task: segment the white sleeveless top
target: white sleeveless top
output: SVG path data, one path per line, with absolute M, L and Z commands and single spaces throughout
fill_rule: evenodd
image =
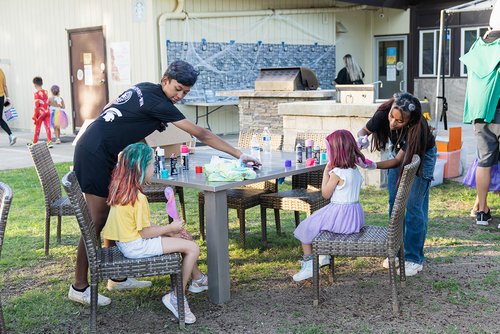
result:
M 361 174 L 357 168 L 352 168 L 344 169 L 336 167 L 329 173 L 334 173 L 341 178 L 345 183 L 341 186 L 337 185 L 335 189 L 331 198 L 331 203 L 342 204 L 346 204 L 355 203 L 359 202 L 359 197 L 361 186 L 364 180 L 363 176 Z

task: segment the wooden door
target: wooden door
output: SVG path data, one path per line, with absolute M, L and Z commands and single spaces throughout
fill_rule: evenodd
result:
M 73 131 L 77 133 L 85 120 L 94 119 L 100 114 L 103 108 L 108 103 L 108 91 L 106 61 L 106 47 L 102 27 L 91 28 L 72 30 L 68 31 L 69 44 L 72 103 L 73 108 L 72 113 L 74 127 Z

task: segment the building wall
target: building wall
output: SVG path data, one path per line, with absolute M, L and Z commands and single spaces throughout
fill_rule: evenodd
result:
M 348 32 L 337 34 L 336 43 L 337 71 L 343 67 L 342 57 L 348 53 L 352 55 L 362 68 L 365 74 L 364 83 L 370 83 L 374 81 L 375 73 L 374 65 L 375 61 L 374 56 L 374 36 L 395 35 L 409 34 L 409 10 L 406 11 L 393 9 L 372 9 L 354 13 L 350 12 L 340 13 L 336 13 L 336 19 L 341 22 L 346 27 Z
M 162 13 L 173 11 L 177 4 L 176 0 L 143 0 L 145 5 L 145 18 L 141 21 L 134 20 L 132 8 L 133 0 L 58 0 L 44 1 L 28 0 L 20 1 L 0 0 L 3 15 L 0 24 L 2 35 L 2 46 L 0 50 L 0 67 L 6 69 L 8 88 L 20 116 L 12 125 L 15 129 L 32 129 L 33 92 L 32 77 L 40 75 L 44 80 L 46 90 L 55 83 L 61 87 L 61 96 L 66 100 L 68 114 L 72 111 L 67 30 L 103 26 L 108 58 L 110 43 L 128 41 L 130 45 L 131 82 L 151 81 L 158 82 L 162 73 L 160 53 L 163 42 L 159 40 L 158 19 Z M 168 22 L 168 34 L 180 40 L 185 36 L 192 36 L 196 41 L 203 37 L 215 41 L 227 41 L 234 39 L 242 42 L 259 40 L 276 43 L 286 40 L 296 43 L 337 43 L 337 62 L 347 52 L 352 53 L 362 65 L 367 76 L 366 82 L 372 81 L 373 35 L 381 33 L 401 33 L 406 12 L 386 10 L 388 23 L 376 22 L 377 11 L 362 11 L 339 13 L 324 13 L 312 15 L 292 15 L 288 17 L 265 19 L 265 24 L 250 30 L 259 19 L 255 17 L 243 17 L 224 19 L 189 20 L 190 34 L 186 33 L 186 25 L 179 22 Z M 307 8 L 314 7 L 331 7 L 336 3 L 329 0 L 315 0 L 305 3 L 300 0 L 249 1 L 241 0 L 185 0 L 184 11 L 190 12 L 239 11 L 246 10 Z M 238 117 L 236 112 L 223 109 L 211 118 L 212 129 L 217 133 L 238 132 Z M 129 86 L 119 85 L 109 81 L 108 86 L 110 99 L 114 98 Z M 348 30 L 346 34 L 335 34 L 335 18 L 341 20 Z M 194 119 L 194 108 L 184 108 L 187 117 Z M 72 128 L 71 124 L 62 134 L 69 133 Z M 228 29 L 213 29 L 224 25 Z M 110 68 L 109 58 L 106 67 Z
M 173 2 L 145 0 L 146 8 L 146 19 L 141 22 L 134 21 L 132 14 L 132 1 L 114 0 L 90 0 L 86 1 L 68 0 L 39 1 L 33 0 L 17 1 L 0 0 L 3 15 L 0 21 L 0 31 L 2 31 L 2 46 L 0 50 L 0 67 L 8 69 L 7 83 L 11 97 L 21 116 L 12 124 L 12 128 L 25 129 L 32 129 L 33 91 L 32 77 L 41 76 L 44 81 L 44 88 L 49 89 L 51 85 L 58 84 L 61 88 L 61 95 L 65 100 L 69 116 L 72 110 L 67 30 L 103 26 L 108 55 L 111 42 L 130 41 L 131 77 L 133 82 L 158 80 L 157 31 L 155 21 L 157 17 L 156 11 L 173 9 Z M 110 99 L 116 96 L 127 87 L 108 82 Z M 71 132 L 72 124 L 63 130 L 63 134 Z

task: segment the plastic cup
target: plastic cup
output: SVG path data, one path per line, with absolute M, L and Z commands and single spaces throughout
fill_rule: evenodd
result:
M 162 171 L 161 169 L 161 178 L 168 178 L 169 176 L 169 171 L 167 169 L 163 169 Z

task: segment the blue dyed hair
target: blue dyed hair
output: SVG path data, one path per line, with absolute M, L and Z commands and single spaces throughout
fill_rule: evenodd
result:
M 153 158 L 153 152 L 152 148 L 147 145 L 143 143 L 135 143 L 127 146 L 123 151 L 121 159 L 126 166 L 129 170 L 136 170 L 138 174 L 140 185 L 144 182 L 146 171 L 149 164 Z
M 195 70 L 193 66 L 187 62 L 180 60 L 178 60 L 171 63 L 165 72 L 163 76 L 169 77 L 169 81 L 173 79 L 183 85 L 191 87 L 196 83 L 198 75 L 199 75 L 199 71 Z

